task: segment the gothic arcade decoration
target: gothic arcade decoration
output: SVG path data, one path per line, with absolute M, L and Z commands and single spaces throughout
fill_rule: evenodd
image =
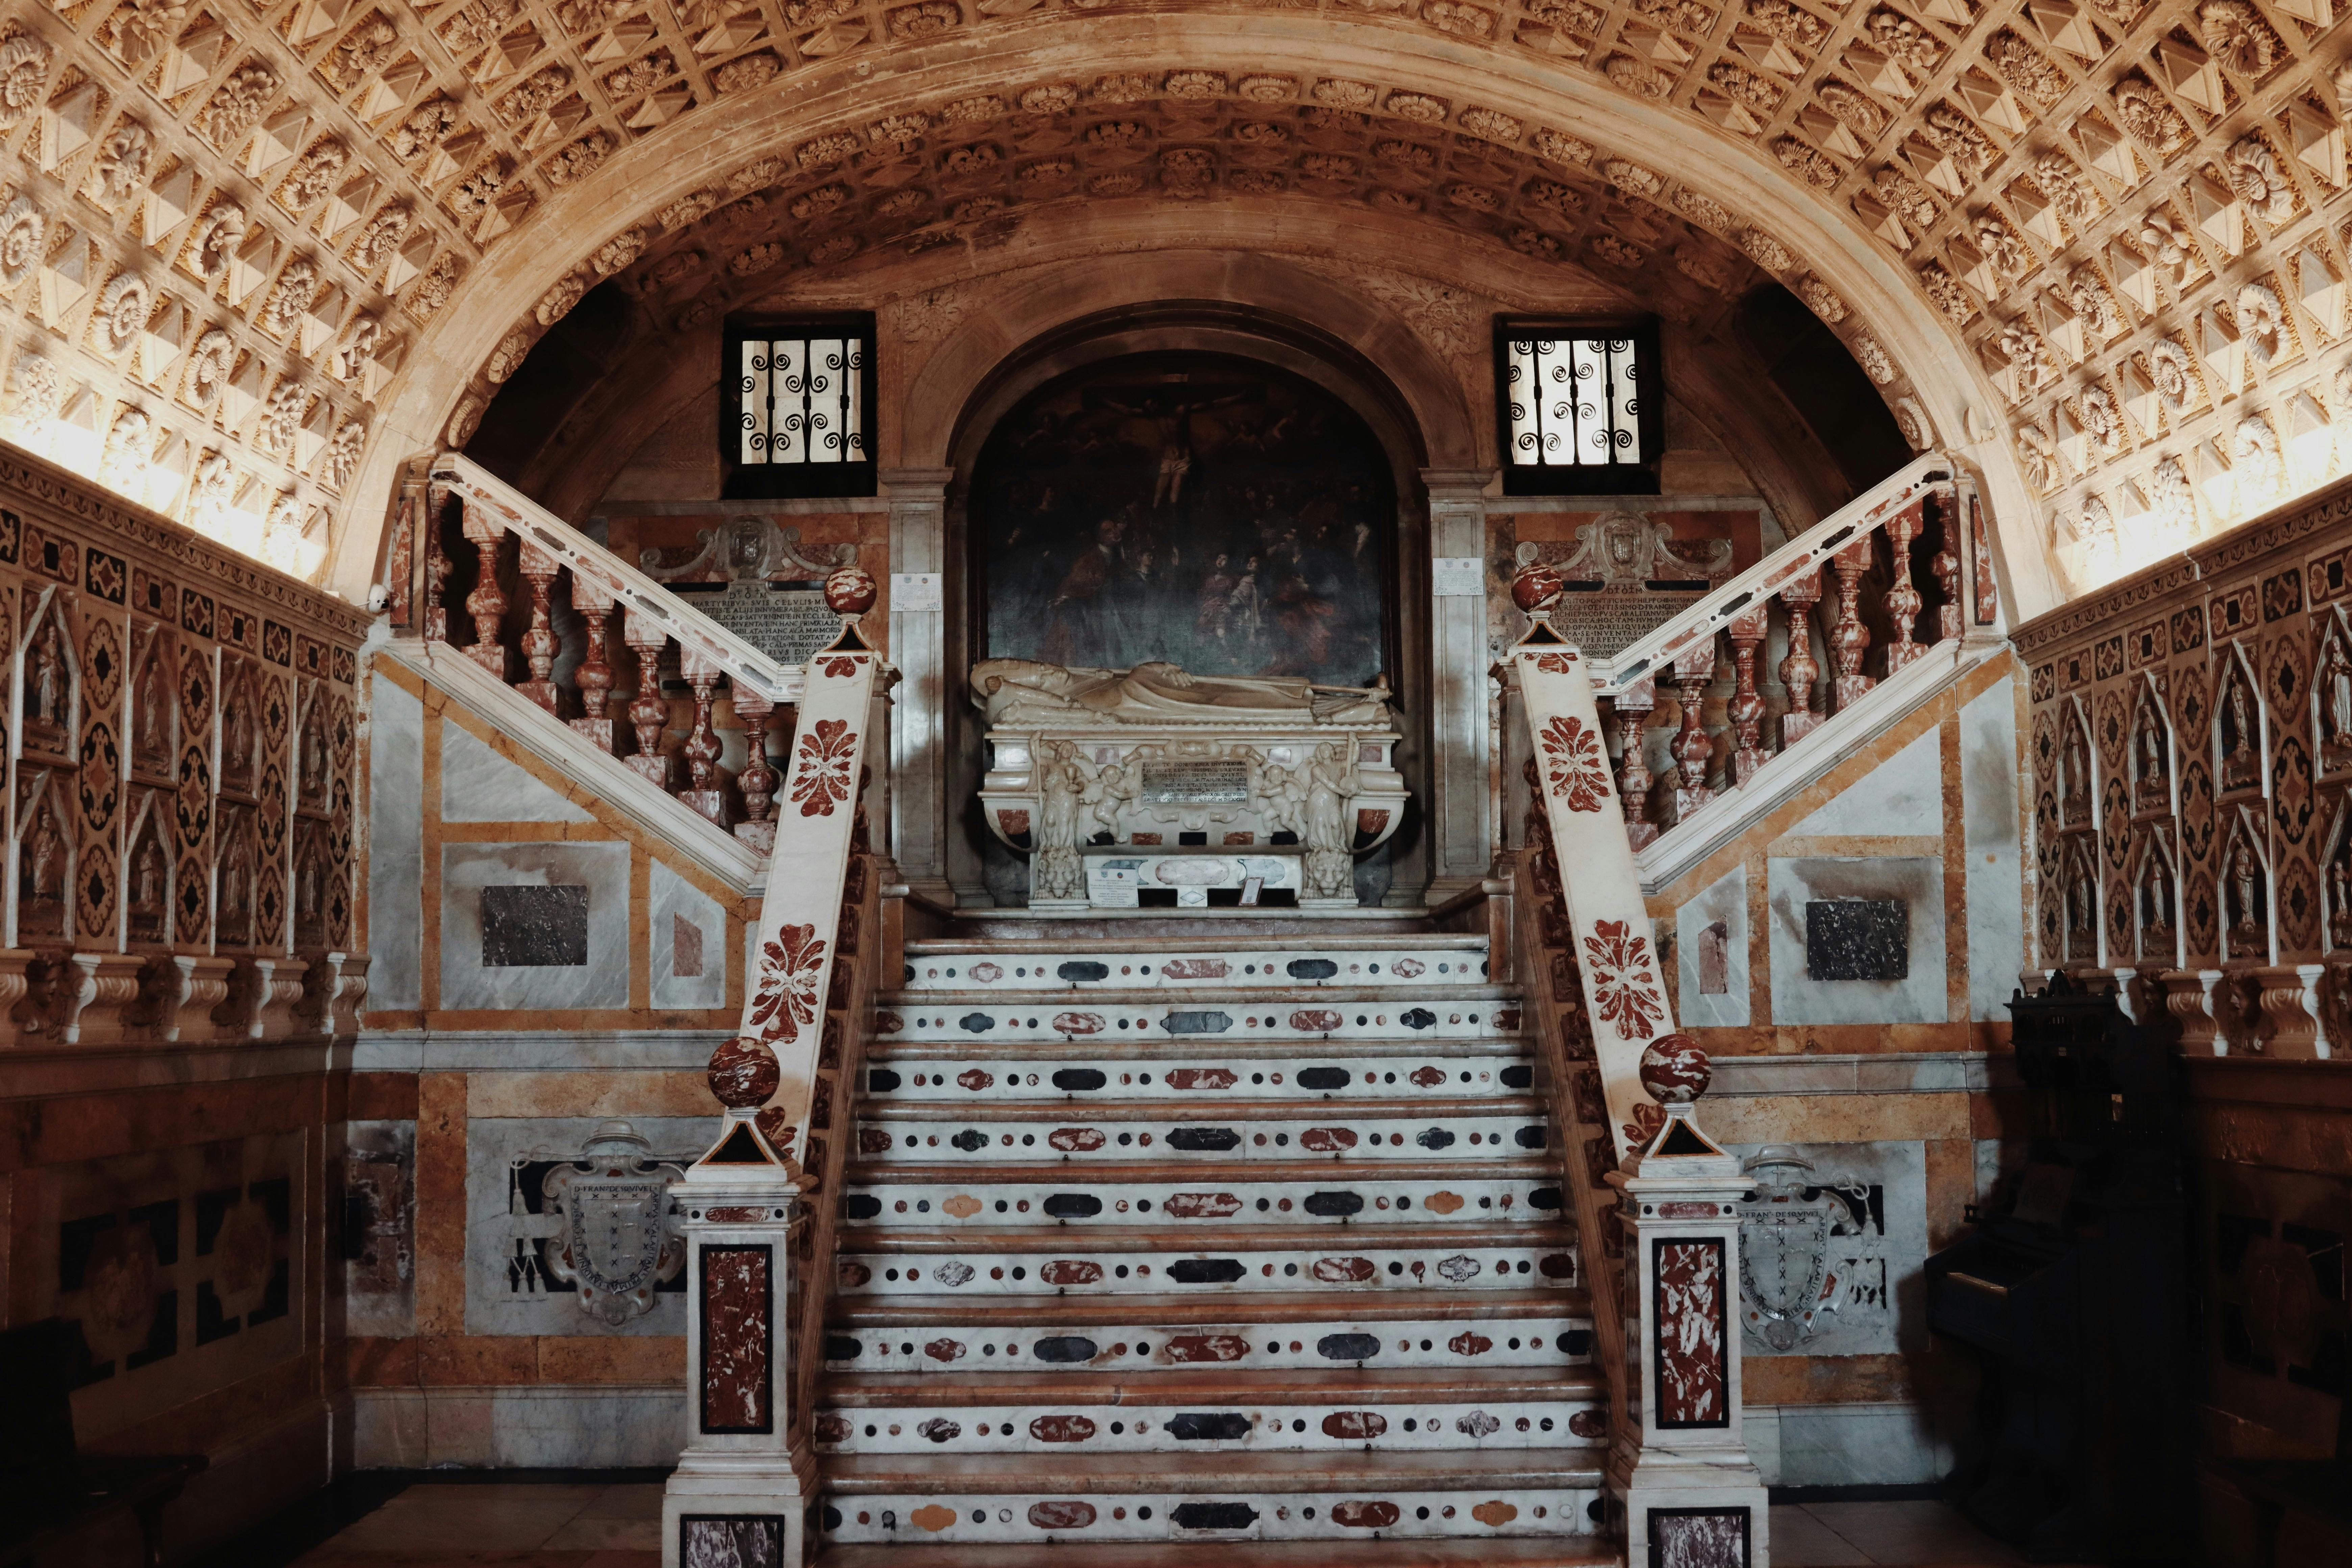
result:
M 685 1263 L 686 1243 L 674 1219 L 670 1185 L 683 1175 L 680 1166 L 651 1159 L 652 1143 L 624 1120 L 599 1124 L 574 1160 L 557 1165 L 541 1179 L 546 1205 L 561 1215 L 561 1228 L 543 1255 L 546 1269 L 559 1280 L 575 1286 L 581 1309 L 615 1327 L 652 1310 L 658 1283 L 677 1276 Z
M 1273 676 L 1361 686 L 1388 667 L 1394 507 L 1385 456 L 1362 420 L 1326 392 L 1262 365 L 1216 355 L 1156 354 L 1117 361 L 1053 384 L 1005 416 L 990 437 L 977 468 L 971 499 L 974 602 L 986 603 L 983 656 L 1116 668 L 1164 660 L 1202 676 Z

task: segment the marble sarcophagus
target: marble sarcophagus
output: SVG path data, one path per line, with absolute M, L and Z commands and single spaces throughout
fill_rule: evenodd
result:
M 1196 677 L 1170 663 L 1149 663 L 1123 672 L 993 658 L 973 668 L 971 698 L 987 715 L 990 765 L 981 795 L 991 832 L 1030 860 L 1032 910 L 1237 904 L 1354 905 L 1354 859 L 1389 838 L 1398 828 L 1409 794 L 1393 761 L 1399 735 L 1386 687 L 1335 688 L 1297 679 Z

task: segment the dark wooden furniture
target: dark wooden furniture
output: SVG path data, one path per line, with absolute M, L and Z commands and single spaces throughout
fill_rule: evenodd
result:
M 2042 995 L 2012 998 L 2016 1062 L 2027 1088 L 2027 1167 L 1961 1239 L 1927 1261 L 1930 1328 L 1977 1349 L 1983 1367 L 1975 1434 L 1950 1481 L 1953 1501 L 1990 1533 L 2015 1544 L 2030 1561 L 2114 1563 L 2188 1561 L 2193 1552 L 2196 1463 L 2189 1327 L 2188 1227 L 2179 1060 L 2161 1037 L 2123 1016 L 2113 995 L 2075 989 L 2060 974 Z
M 143 1568 L 162 1568 L 162 1510 L 208 1462 L 203 1456 L 103 1457 L 78 1454 L 69 1397 L 79 1350 L 76 1330 L 61 1320 L 48 1319 L 0 1332 L 0 1568 L 16 1568 L 37 1562 L 43 1551 L 81 1530 L 124 1512 L 136 1519 L 143 1546 Z

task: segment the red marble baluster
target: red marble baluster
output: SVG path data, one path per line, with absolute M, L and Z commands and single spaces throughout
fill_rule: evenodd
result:
M 1994 573 L 1989 537 L 1978 498 L 1972 492 L 1969 499 L 1970 549 L 1974 568 L 1974 619 L 1978 626 L 1994 625 L 1999 614 L 1999 593 Z
M 502 620 L 509 602 L 498 584 L 498 554 L 506 532 L 505 527 L 483 509 L 469 505 L 463 507 L 463 525 L 466 537 L 476 545 L 479 558 L 478 583 L 464 603 L 475 624 L 476 641 L 462 651 L 503 684 L 507 679 L 507 650 L 500 639 Z
M 1866 535 L 1839 551 L 1832 563 L 1838 580 L 1838 617 L 1827 638 L 1837 672 L 1832 683 L 1833 711 L 1842 711 L 1874 687 L 1875 679 L 1860 673 L 1872 637 L 1857 613 L 1861 576 L 1872 564 L 1872 536 Z
M 1885 673 L 1889 678 L 1926 653 L 1925 647 L 1912 640 L 1912 629 L 1925 602 L 1912 580 L 1911 543 L 1923 530 L 1923 519 L 1918 508 L 1906 508 L 1885 524 L 1891 549 L 1893 583 L 1883 601 L 1894 626 L 1895 637 L 1885 648 Z
M 573 607 L 583 618 L 587 639 L 587 651 L 572 677 L 581 697 L 583 717 L 570 720 L 571 726 L 608 755 L 614 752 L 614 725 L 607 711 L 609 696 L 616 681 L 607 653 L 608 619 L 614 602 L 610 595 L 574 573 L 571 592 Z
M 628 766 L 666 792 L 672 789 L 672 762 L 661 750 L 663 735 L 668 721 L 669 709 L 660 691 L 659 662 L 669 637 L 661 624 L 631 609 L 625 616 L 625 637 L 637 657 L 639 671 L 636 693 L 626 712 L 636 737 L 637 753 L 625 759 Z
M 1744 786 L 1767 759 L 1759 733 L 1767 705 L 1757 689 L 1757 659 L 1768 632 L 1769 601 L 1763 601 L 1735 616 L 1727 626 L 1736 668 L 1736 688 L 1726 712 L 1737 740 L 1731 763 L 1734 787 Z
M 1820 723 L 1821 718 L 1811 710 L 1811 693 L 1821 669 L 1811 652 L 1811 614 L 1823 591 L 1818 566 L 1784 584 L 1778 595 L 1789 612 L 1788 651 L 1778 669 L 1788 694 L 1789 709 L 1780 721 L 1782 749 L 1793 745 Z
M 681 645 L 681 669 L 693 692 L 694 714 L 692 727 L 681 751 L 688 767 L 689 785 L 678 797 L 721 828 L 728 826 L 729 801 L 719 761 L 723 750 L 712 722 L 715 689 L 722 670 L 693 649 Z
M 1930 570 L 1938 584 L 1943 603 L 1937 608 L 1937 642 L 1956 640 L 1963 634 L 1963 609 L 1960 592 L 1961 563 L 1958 498 L 1947 495 L 1937 502 L 1940 525 L 1938 552 L 1930 561 Z
M 1618 694 L 1613 705 L 1621 752 L 1619 784 L 1631 846 L 1637 852 L 1656 839 L 1660 830 L 1645 817 L 1653 780 L 1643 754 L 1643 727 L 1655 703 L 1654 681 L 1646 678 Z
M 562 563 L 526 538 L 520 545 L 519 569 L 530 591 L 530 626 L 521 637 L 521 648 L 530 677 L 517 684 L 517 689 L 552 715 L 558 712 L 559 689 L 552 678 L 552 665 L 559 643 L 551 628 L 549 595 Z
M 735 825 L 734 835 L 763 851 L 772 848 L 775 824 L 770 818 L 772 799 L 782 779 L 767 760 L 767 731 L 773 707 L 770 699 L 737 680 L 733 689 L 732 707 L 746 727 L 747 762 L 737 781 L 744 804 L 745 820 Z
M 423 635 L 429 640 L 447 641 L 447 613 L 443 597 L 453 565 L 442 545 L 441 510 L 436 493 L 434 503 L 426 506 L 424 530 L 426 553 L 425 574 L 425 603 L 423 620 Z
M 1716 793 L 1706 784 L 1714 745 L 1703 727 L 1704 693 L 1714 679 L 1717 649 L 1712 635 L 1675 657 L 1674 680 L 1679 693 L 1680 724 L 1673 747 L 1681 783 L 1676 792 L 1677 822 L 1712 800 Z

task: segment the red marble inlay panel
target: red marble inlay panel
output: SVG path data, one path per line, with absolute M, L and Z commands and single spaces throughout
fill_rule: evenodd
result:
M 1722 1427 L 1728 1423 L 1725 1331 L 1724 1246 L 1718 1238 L 1660 1240 L 1654 1250 L 1653 1279 L 1658 1426 L 1662 1428 Z
M 772 1309 L 772 1248 L 765 1244 L 702 1247 L 702 1311 L 701 1427 L 705 1433 L 766 1433 L 772 1430 L 771 1331 Z

